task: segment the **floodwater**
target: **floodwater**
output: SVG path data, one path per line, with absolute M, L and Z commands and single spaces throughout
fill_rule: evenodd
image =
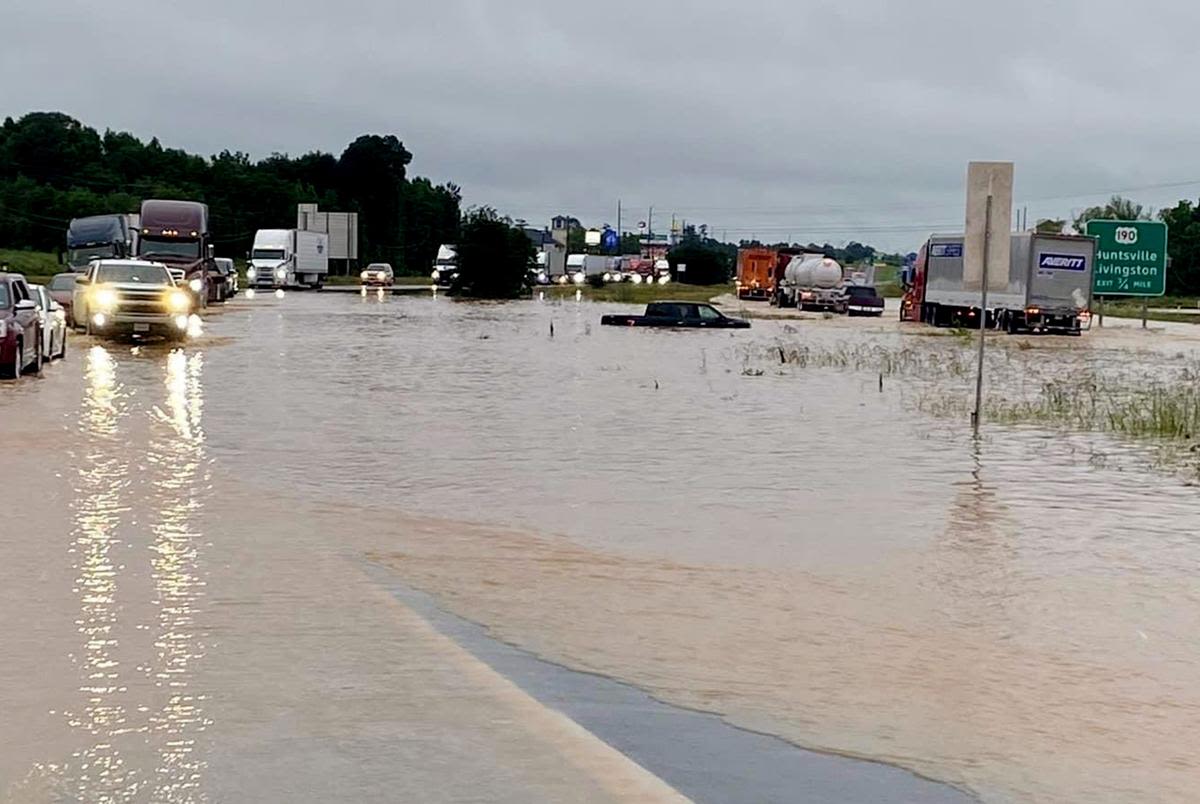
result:
M 538 756 L 538 728 L 504 732 L 511 754 L 470 750 L 453 739 L 415 740 L 471 714 L 393 673 L 432 637 L 385 604 L 357 563 L 370 560 L 496 635 L 554 661 L 629 682 L 670 703 L 718 713 L 731 722 L 819 749 L 886 761 L 973 791 L 985 801 L 1191 801 L 1200 778 L 1193 736 L 1200 732 L 1200 588 L 1200 494 L 1184 476 L 1156 467 L 1146 448 L 1108 436 L 989 425 L 977 442 L 962 419 L 931 415 L 929 401 L 971 388 L 969 343 L 872 321 L 757 321 L 750 332 L 652 332 L 598 327 L 601 306 L 567 301 L 477 305 L 370 294 L 359 298 L 304 295 L 239 302 L 209 320 L 205 337 L 182 351 L 74 341 L 69 363 L 0 391 L 0 438 L 20 469 L 4 490 L 32 527 L 9 520 L 0 575 L 0 800 L 195 801 L 244 797 L 368 798 L 406 784 L 429 800 L 456 800 L 504 767 L 513 800 L 555 800 L 596 780 L 560 776 Z M 990 361 L 999 378 L 1075 369 L 1164 371 L 1197 355 L 1197 340 L 1129 331 L 997 346 Z M 780 348 L 832 355 L 892 350 L 924 363 L 927 376 L 879 375 L 869 360 L 781 361 Z M 645 779 L 598 787 L 595 799 L 621 798 Z M 489 685 L 475 704 L 515 707 Z M 442 694 L 464 683 L 452 673 L 429 682 Z

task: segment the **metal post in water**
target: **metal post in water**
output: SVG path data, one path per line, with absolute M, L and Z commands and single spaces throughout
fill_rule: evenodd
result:
M 973 435 L 978 436 L 982 410 L 984 361 L 985 357 L 985 345 L 987 326 L 987 308 L 988 276 L 993 197 L 989 192 L 986 202 L 981 299 L 979 343 L 975 407 L 972 416 Z
M 1145 329 L 1147 328 L 1148 311 L 1148 301 L 1147 297 L 1142 296 L 1142 306 L 1141 310 L 1142 316 L 1142 328 Z

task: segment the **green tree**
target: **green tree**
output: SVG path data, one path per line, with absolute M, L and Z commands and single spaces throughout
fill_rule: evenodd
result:
M 1090 220 L 1148 220 L 1149 216 L 1145 211 L 1142 205 L 1120 196 L 1113 196 L 1105 205 L 1090 207 L 1084 210 L 1082 214 L 1075 218 L 1073 224 L 1076 231 L 1081 232 L 1085 231 L 1086 223 Z
M 459 224 L 461 191 L 451 184 L 436 186 L 424 179 L 407 180 L 407 168 L 412 156 L 395 136 L 366 135 L 353 141 L 340 156 L 315 151 L 296 158 L 278 153 L 256 162 L 244 153 L 226 150 L 210 158 L 163 146 L 156 138 L 144 142 L 131 133 L 107 130 L 102 135 L 63 113 L 41 112 L 4 120 L 0 128 L 0 246 L 46 250 L 62 248 L 69 218 L 83 215 L 136 212 L 143 199 L 157 197 L 203 201 L 209 205 L 215 244 L 222 255 L 239 255 L 249 249 L 254 232 L 260 228 L 290 228 L 294 223 L 297 202 L 316 202 L 325 208 L 360 212 L 360 253 L 367 258 L 379 257 L 423 273 L 440 243 L 453 242 Z
M 339 180 L 342 197 L 353 199 L 360 214 L 359 226 L 368 243 L 367 259 L 385 260 L 403 266 L 403 245 L 404 239 L 402 209 L 407 166 L 411 161 L 412 155 L 395 136 L 362 135 L 346 148 L 339 160 Z
M 1035 230 L 1037 233 L 1050 234 L 1061 234 L 1066 223 L 1065 219 L 1041 219 L 1036 223 Z
M 507 299 L 520 297 L 526 285 L 529 273 L 535 262 L 535 250 L 529 238 L 507 218 L 502 218 L 491 208 L 470 210 L 463 219 L 457 247 L 459 275 L 451 289 L 451 294 L 474 298 Z
M 623 233 L 620 238 L 620 242 L 619 251 L 621 255 L 639 255 L 641 252 L 641 240 L 638 235 L 630 233 Z
M 726 284 L 730 279 L 733 261 L 727 248 L 715 241 L 694 237 L 686 239 L 670 251 L 668 257 L 673 278 L 684 283 L 700 285 Z M 686 265 L 686 271 L 681 273 L 677 270 L 680 264 Z
M 1182 200 L 1175 207 L 1163 210 L 1158 217 L 1168 225 L 1168 252 L 1171 262 L 1167 275 L 1167 294 L 1172 295 L 1200 295 L 1200 207 L 1187 200 Z
M 429 179 L 419 178 L 405 185 L 404 228 L 407 235 L 404 245 L 404 272 L 413 275 L 427 274 L 434 260 L 440 244 L 456 243 L 460 217 L 461 190 L 453 184 L 435 186 Z

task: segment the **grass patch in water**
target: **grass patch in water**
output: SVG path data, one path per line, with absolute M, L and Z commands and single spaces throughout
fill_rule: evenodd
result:
M 551 297 L 561 296 L 573 298 L 577 290 L 581 292 L 583 298 L 595 301 L 634 304 L 646 304 L 654 301 L 669 300 L 705 302 L 720 295 L 733 293 L 735 289 L 733 285 L 692 285 L 680 283 L 656 284 L 611 283 L 598 288 L 586 285 L 548 286 L 535 288 L 534 292 L 544 291 Z
M 1005 425 L 1033 425 L 1068 430 L 1106 433 L 1160 443 L 1169 452 L 1184 454 L 1184 447 L 1200 448 L 1200 363 L 1164 372 L 1151 367 L 1133 370 L 1100 371 L 1041 360 L 1018 340 L 990 353 L 984 421 Z M 743 363 L 743 374 L 757 377 L 761 366 L 773 364 L 800 370 L 830 368 L 878 374 L 880 378 L 902 376 L 913 379 L 903 387 L 915 391 L 915 408 L 933 416 L 968 420 L 973 406 L 973 381 L 976 365 L 974 345 L 957 338 L 942 342 L 950 348 L 900 347 L 845 343 L 833 345 L 780 343 L 747 351 Z M 1038 374 L 1070 373 L 1070 378 L 1039 379 Z

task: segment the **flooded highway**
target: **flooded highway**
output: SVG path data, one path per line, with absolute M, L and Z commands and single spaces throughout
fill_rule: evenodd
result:
M 1200 774 L 1190 737 L 1199 732 L 1200 508 L 1194 473 L 1142 442 L 1036 422 L 989 423 L 975 442 L 956 401 L 972 387 L 969 339 L 929 336 L 888 321 L 759 321 L 746 333 L 634 331 L 597 325 L 616 306 L 548 300 L 483 305 L 372 294 L 344 297 L 302 294 L 237 301 L 207 320 L 204 335 L 182 350 L 74 339 L 69 361 L 0 390 L 0 436 L 9 464 L 4 487 L 10 506 L 0 577 L 0 801 L 415 800 L 671 800 L 680 794 L 630 759 L 537 702 L 391 595 L 379 572 L 505 641 L 559 665 L 624 681 L 666 704 L 719 715 L 728 723 L 823 752 L 883 761 L 994 801 L 1193 801 Z M 1063 373 L 1174 377 L 1197 360 L 1200 338 L 1128 331 L 997 344 L 990 359 L 998 396 L 1031 397 Z

